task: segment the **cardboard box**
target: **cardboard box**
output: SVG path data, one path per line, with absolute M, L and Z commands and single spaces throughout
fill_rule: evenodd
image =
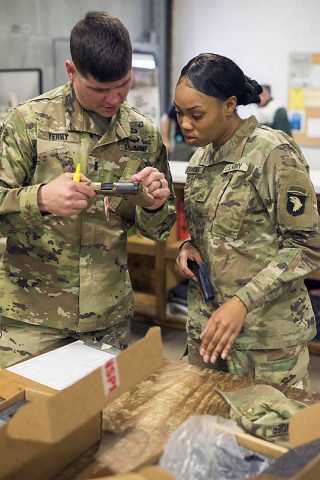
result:
M 161 467 L 153 466 L 149 466 L 143 468 L 136 472 L 132 473 L 124 474 L 109 476 L 100 477 L 95 480 L 175 480 L 173 475 L 169 472 Z
M 249 380 L 237 378 L 228 374 L 217 374 L 190 365 L 164 361 L 159 328 L 151 328 L 143 340 L 138 342 L 118 356 L 115 365 L 109 365 L 108 378 L 103 377 L 100 368 L 70 387 L 57 393 L 47 392 L 36 391 L 27 388 L 0 405 L 1 409 L 23 398 L 30 400 L 29 404 L 21 408 L 14 416 L 0 431 L 0 479 L 19 479 L 23 478 L 42 479 L 50 478 L 74 460 L 74 464 L 79 463 L 75 458 L 100 439 L 101 425 L 100 411 L 104 408 L 116 410 L 121 407 L 121 399 L 116 397 L 132 388 L 146 383 L 147 389 L 153 382 L 156 391 L 160 391 L 157 381 L 158 372 L 162 372 L 162 379 L 165 383 L 163 393 L 163 404 L 159 403 L 159 398 L 155 395 L 154 401 L 158 410 L 168 408 L 166 386 L 171 385 L 177 392 L 178 409 L 173 412 L 174 417 L 199 413 L 191 410 L 192 391 L 199 393 L 199 389 L 203 388 L 206 397 L 200 399 L 196 396 L 195 404 L 203 404 L 204 408 L 212 387 L 210 376 L 216 381 L 222 381 L 226 378 L 228 387 L 237 389 L 248 385 Z M 293 447 L 320 437 L 320 402 L 301 411 L 292 419 L 290 427 L 290 442 Z M 137 427 L 129 420 L 125 427 L 125 434 L 120 432 L 121 442 L 117 441 L 117 437 L 110 441 L 112 434 L 104 433 L 105 443 L 101 442 L 99 449 L 101 453 L 107 445 L 107 451 L 102 458 L 109 458 L 115 449 L 119 451 L 119 458 L 122 462 L 129 454 L 129 448 L 134 437 L 129 438 Z M 247 434 L 238 434 L 237 439 L 240 444 L 255 451 L 277 458 L 286 453 L 286 449 Z M 154 449 L 153 454 L 146 458 L 137 450 L 137 460 L 133 469 L 136 473 L 114 469 L 114 473 L 121 474 L 114 479 L 137 479 L 137 475 L 141 475 L 143 466 L 155 464 L 161 455 L 161 449 L 165 442 L 164 438 L 159 449 Z M 320 459 L 315 459 L 293 480 L 319 480 Z M 81 479 L 99 478 L 99 473 L 86 468 L 80 475 Z M 189 390 L 182 392 L 176 380 L 184 378 Z M 151 421 L 150 434 L 158 435 L 155 423 Z M 150 404 L 146 404 L 147 414 L 152 415 Z M 134 394 L 121 397 L 133 397 L 133 404 L 138 400 Z M 139 404 L 136 418 L 142 418 Z M 63 472 L 64 478 L 68 478 L 68 467 Z M 162 418 L 158 420 L 163 431 Z M 107 384 L 107 393 L 104 387 L 104 380 Z M 105 474 L 102 467 L 100 478 Z M 14 377 L 11 371 L 10 381 Z M 124 458 L 123 451 L 128 452 Z M 269 476 L 268 480 L 276 480 Z M 154 480 L 159 477 L 150 477 Z M 151 437 L 147 441 L 153 441 Z
M 159 327 L 151 328 L 145 338 L 141 340 L 109 361 L 103 366 L 69 387 L 59 392 L 41 392 L 41 385 L 38 390 L 26 389 L 0 404 L 1 410 L 21 399 L 29 400 L 27 404 L 21 407 L 15 414 L 0 430 L 0 450 L 1 454 L 0 471 L 0 478 L 14 480 L 28 479 L 41 480 L 49 479 L 101 438 L 101 411 L 109 403 L 147 377 L 160 366 L 163 360 L 161 336 Z M 15 377 L 12 373 L 11 379 Z
M 319 428 L 315 428 L 318 424 L 316 419 L 320 419 L 320 404 L 316 404 L 308 407 L 295 415 L 290 424 L 290 445 L 294 448 L 316 439 L 320 438 Z M 289 450 L 248 434 L 236 434 L 238 444 L 251 450 L 274 458 L 278 458 Z M 156 480 L 165 480 L 170 479 L 171 474 L 164 469 L 153 467 L 155 470 L 150 467 L 145 467 L 133 473 L 122 474 L 104 477 L 99 477 L 95 480 L 143 480 L 147 479 Z M 317 456 L 299 472 L 297 472 L 291 480 L 320 480 L 320 452 Z M 279 476 L 267 475 L 262 474 L 254 477 L 249 477 L 248 480 L 288 480 L 288 476 L 281 476 L 281 474 L 285 475 L 286 472 L 279 472 Z M 151 463 L 155 461 L 155 458 L 149 460 Z
M 86 479 L 103 477 L 104 472 L 124 475 L 148 465 L 156 464 L 160 457 L 170 434 L 185 420 L 192 415 L 221 415 L 227 417 L 229 409 L 223 400 L 214 394 L 213 387 L 228 390 L 234 390 L 248 386 L 251 379 L 240 378 L 227 374 L 211 371 L 186 364 L 164 361 L 160 368 L 146 382 L 140 382 L 130 394 L 126 394 L 104 409 L 104 431 L 100 449 L 96 453 L 92 463 L 79 478 Z M 290 440 L 292 448 L 320 437 L 320 402 L 304 409 L 292 419 L 290 430 Z M 276 458 L 286 453 L 288 449 L 244 433 L 236 435 L 239 444 L 252 450 Z M 289 397 L 309 403 L 319 401 L 319 394 L 310 394 L 293 388 L 282 388 Z M 299 477 L 309 480 L 309 476 Z

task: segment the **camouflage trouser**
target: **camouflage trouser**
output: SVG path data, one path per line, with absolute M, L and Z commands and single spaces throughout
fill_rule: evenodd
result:
M 228 371 L 239 376 L 248 376 L 269 383 L 274 383 L 293 386 L 297 388 L 307 389 L 310 388 L 310 380 L 308 372 L 309 360 L 309 353 L 307 343 L 301 345 L 288 347 L 280 349 L 264 350 L 250 350 L 246 351 L 242 350 L 232 349 L 227 357 Z
M 119 348 L 125 348 L 129 343 L 129 325 L 127 321 L 104 329 L 90 332 L 78 332 L 62 330 L 29 324 L 6 318 L 0 316 L 0 369 L 5 368 L 17 362 L 28 358 L 39 353 L 64 339 L 71 338 L 78 339 L 89 342 L 96 341 L 109 344 Z
M 281 349 L 263 350 L 238 350 L 233 348 L 228 355 L 226 365 L 221 359 L 215 364 L 205 363 L 202 358 L 199 352 L 201 341 L 188 336 L 188 362 L 203 368 L 210 368 L 221 371 L 227 371 L 231 373 L 242 377 L 246 376 L 252 378 L 260 380 L 267 383 L 274 383 L 293 386 L 299 388 L 306 389 L 310 388 L 310 380 L 308 372 L 309 358 L 308 348 L 306 344 Z

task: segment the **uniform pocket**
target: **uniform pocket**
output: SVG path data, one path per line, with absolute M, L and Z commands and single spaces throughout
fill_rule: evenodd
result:
M 255 373 L 255 378 L 267 382 L 291 385 L 303 379 L 308 374 L 309 354 L 306 344 L 301 346 L 288 347 L 284 349 L 275 350 L 271 350 L 267 353 L 268 357 L 267 361 L 258 362 L 256 358 Z M 278 358 L 273 358 L 278 356 Z
M 66 172 L 70 172 L 74 171 L 74 162 L 72 157 L 67 147 L 59 147 L 61 148 L 50 149 L 41 151 L 37 153 L 37 157 L 36 164 L 32 180 L 33 184 L 43 183 L 44 182 L 46 183 L 60 175 Z
M 242 175 L 232 174 L 221 190 L 218 197 L 218 202 L 214 219 L 211 230 L 215 234 L 226 237 L 237 238 L 248 208 L 249 200 L 250 200 L 251 188 L 250 184 L 244 180 Z

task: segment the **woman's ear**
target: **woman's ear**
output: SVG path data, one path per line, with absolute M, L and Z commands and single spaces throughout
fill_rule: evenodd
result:
M 225 112 L 227 116 L 229 116 L 233 114 L 236 109 L 237 105 L 237 100 L 236 96 L 232 96 L 225 100 Z

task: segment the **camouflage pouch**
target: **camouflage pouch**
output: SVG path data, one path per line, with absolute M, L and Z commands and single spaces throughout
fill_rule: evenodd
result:
M 257 385 L 234 391 L 227 392 L 216 389 L 215 390 L 230 406 L 230 418 L 236 421 L 239 426 L 249 433 L 275 443 L 288 447 L 288 432 L 290 419 L 296 413 L 305 407 L 305 404 L 298 401 L 287 398 L 284 394 L 275 388 L 268 385 Z

